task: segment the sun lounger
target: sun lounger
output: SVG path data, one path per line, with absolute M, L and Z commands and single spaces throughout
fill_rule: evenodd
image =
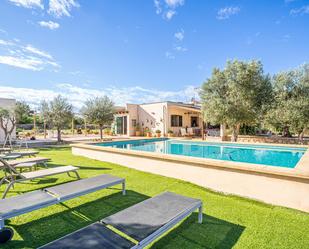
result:
M 19 154 L 14 154 L 8 153 L 10 154 L 1 154 L 0 157 L 1 158 L 5 160 L 14 160 L 19 158 L 23 156 Z
M 5 226 L 5 220 L 49 206 L 90 193 L 116 185 L 122 184 L 122 194 L 125 195 L 125 179 L 105 174 L 107 175 L 101 175 L 90 178 L 80 180 L 59 185 L 52 187 L 34 191 L 23 194 L 5 199 L 0 200 L 0 244 L 11 240 L 13 234 L 13 230 Z
M 40 152 L 38 151 L 14 151 L 7 154 L 8 155 L 20 155 L 22 157 L 26 157 L 26 156 L 30 157 L 34 157 Z
M 198 208 L 199 211 L 198 222 L 202 223 L 202 204 L 201 200 L 191 198 L 169 192 L 165 192 L 135 205 L 88 226 L 43 246 L 39 248 L 50 249 L 75 249 L 79 248 L 88 249 L 92 248 L 101 249 L 116 249 L 143 248 L 148 245 L 157 238 L 172 228 L 178 223 L 187 217 Z M 110 226 L 114 228 L 127 236 L 126 238 L 110 229 Z M 130 237 L 132 241 L 127 238 Z
M 7 162 L 9 165 L 16 167 L 15 166 L 22 163 L 27 163 L 34 162 L 38 164 L 42 164 L 42 165 L 46 166 L 46 164 L 50 159 L 43 157 L 33 157 L 31 158 L 26 158 L 18 160 L 14 160 Z
M 9 152 L 13 149 L 9 148 L 5 147 L 6 148 L 0 147 L 0 153 L 5 152 Z
M 17 171 L 14 166 L 12 166 L 9 164 L 4 160 L 0 158 L 0 162 L 3 164 L 4 176 L 0 181 L 0 187 L 4 182 L 8 183 L 8 185 L 2 196 L 3 200 L 5 198 L 7 193 L 10 189 L 15 183 L 22 182 L 45 177 L 59 174 L 66 173 L 70 176 L 70 172 L 74 172 L 76 176 L 79 180 L 80 179 L 79 175 L 77 171 L 79 168 L 74 166 L 68 165 L 70 166 L 63 166 L 46 169 L 30 172 L 22 173 Z

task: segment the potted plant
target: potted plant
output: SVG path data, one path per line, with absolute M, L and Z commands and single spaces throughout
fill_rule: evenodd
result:
M 144 131 L 144 132 L 147 137 L 151 137 L 152 135 L 152 134 L 149 128 L 147 126 Z
M 168 130 L 168 137 L 173 137 L 173 131 L 172 130 Z
M 137 136 L 141 136 L 140 126 L 137 122 L 135 130 L 135 135 Z
M 156 133 L 156 137 L 160 137 L 161 135 L 161 130 L 156 130 L 155 133 Z

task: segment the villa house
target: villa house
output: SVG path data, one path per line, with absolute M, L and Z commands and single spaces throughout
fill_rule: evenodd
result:
M 0 108 L 6 109 L 10 109 L 10 110 L 14 109 L 16 103 L 15 99 L 0 98 Z M 5 139 L 5 134 L 3 130 L 0 125 L 0 142 L 3 142 Z M 15 139 L 16 135 L 16 133 L 14 130 L 12 134 L 12 139 Z M 8 124 L 10 129 L 10 125 L 12 124 Z
M 176 136 L 181 135 L 181 128 L 191 128 L 196 135 L 200 135 L 203 123 L 201 115 L 201 106 L 194 103 L 188 103 L 165 101 L 167 102 L 161 102 L 141 104 L 128 104 L 124 107 L 119 107 L 116 109 L 114 126 L 115 132 L 118 135 L 135 136 L 137 128 L 142 132 L 148 129 L 153 133 L 160 129 L 162 135 L 166 135 L 169 131 L 173 131 Z

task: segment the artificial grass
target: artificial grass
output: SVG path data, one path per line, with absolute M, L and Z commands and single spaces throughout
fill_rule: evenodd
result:
M 69 148 L 55 148 L 41 150 L 40 156 L 48 157 L 52 159 L 50 166 L 63 165 L 72 165 L 80 167 L 80 176 L 84 178 L 107 173 L 126 178 L 127 184 L 127 196 L 121 196 L 121 186 L 103 190 L 65 202 L 61 205 L 55 205 L 20 216 L 7 221 L 7 225 L 14 229 L 15 233 L 13 240 L 5 245 L 0 245 L 1 248 L 35 248 L 58 238 L 150 197 L 165 191 L 171 191 L 203 200 L 204 206 L 204 219 L 203 224 L 197 224 L 197 214 L 195 213 L 166 235 L 152 244 L 151 248 L 159 249 L 164 248 L 218 248 L 222 249 L 235 248 L 294 248 L 309 248 L 309 214 L 290 209 L 268 205 L 248 199 L 220 194 L 181 180 L 174 179 L 135 170 L 118 165 L 89 159 L 84 157 L 73 156 Z M 10 191 L 9 196 L 66 182 L 73 179 L 63 174 L 30 182 L 16 184 L 15 188 Z M 0 192 L 5 188 L 1 187 Z

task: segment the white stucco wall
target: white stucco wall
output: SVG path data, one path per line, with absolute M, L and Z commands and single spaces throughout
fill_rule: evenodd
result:
M 13 110 L 15 106 L 16 102 L 16 100 L 14 99 L 10 99 L 0 98 L 0 106 L 1 108 Z M 0 127 L 0 142 L 3 142 L 5 138 L 4 132 Z M 12 139 L 15 139 L 16 137 L 16 130 L 14 130 L 12 134 Z
M 134 104 L 127 104 L 127 110 L 129 113 L 127 121 L 127 131 L 129 136 L 134 136 L 135 134 L 135 127 L 133 127 L 133 125 L 132 120 L 136 119 L 138 123 L 138 114 L 137 109 L 138 111 L 138 105 Z
M 136 120 L 140 127 L 142 132 L 147 128 L 149 128 L 153 134 L 156 130 L 160 130 L 162 135 L 167 135 L 168 130 L 172 130 L 176 136 L 180 134 L 180 128 L 191 127 L 191 117 L 198 117 L 198 128 L 201 128 L 202 124 L 202 120 L 198 111 L 183 108 L 183 107 L 172 104 L 169 102 L 157 102 L 159 103 L 139 104 L 127 104 L 125 109 L 127 113 L 120 114 L 116 114 L 115 117 L 127 116 L 127 135 L 134 136 L 136 130 L 134 126 L 133 128 L 132 120 Z M 171 115 L 178 115 L 182 116 L 183 124 L 182 122 L 182 127 L 171 127 Z
M 161 130 L 162 134 L 167 132 L 165 124 L 166 115 L 167 103 L 165 102 L 161 102 L 163 103 L 159 103 L 143 104 L 139 105 L 137 111 L 138 109 L 138 117 L 139 123 L 142 129 L 145 129 L 147 126 L 153 133 L 157 130 Z

